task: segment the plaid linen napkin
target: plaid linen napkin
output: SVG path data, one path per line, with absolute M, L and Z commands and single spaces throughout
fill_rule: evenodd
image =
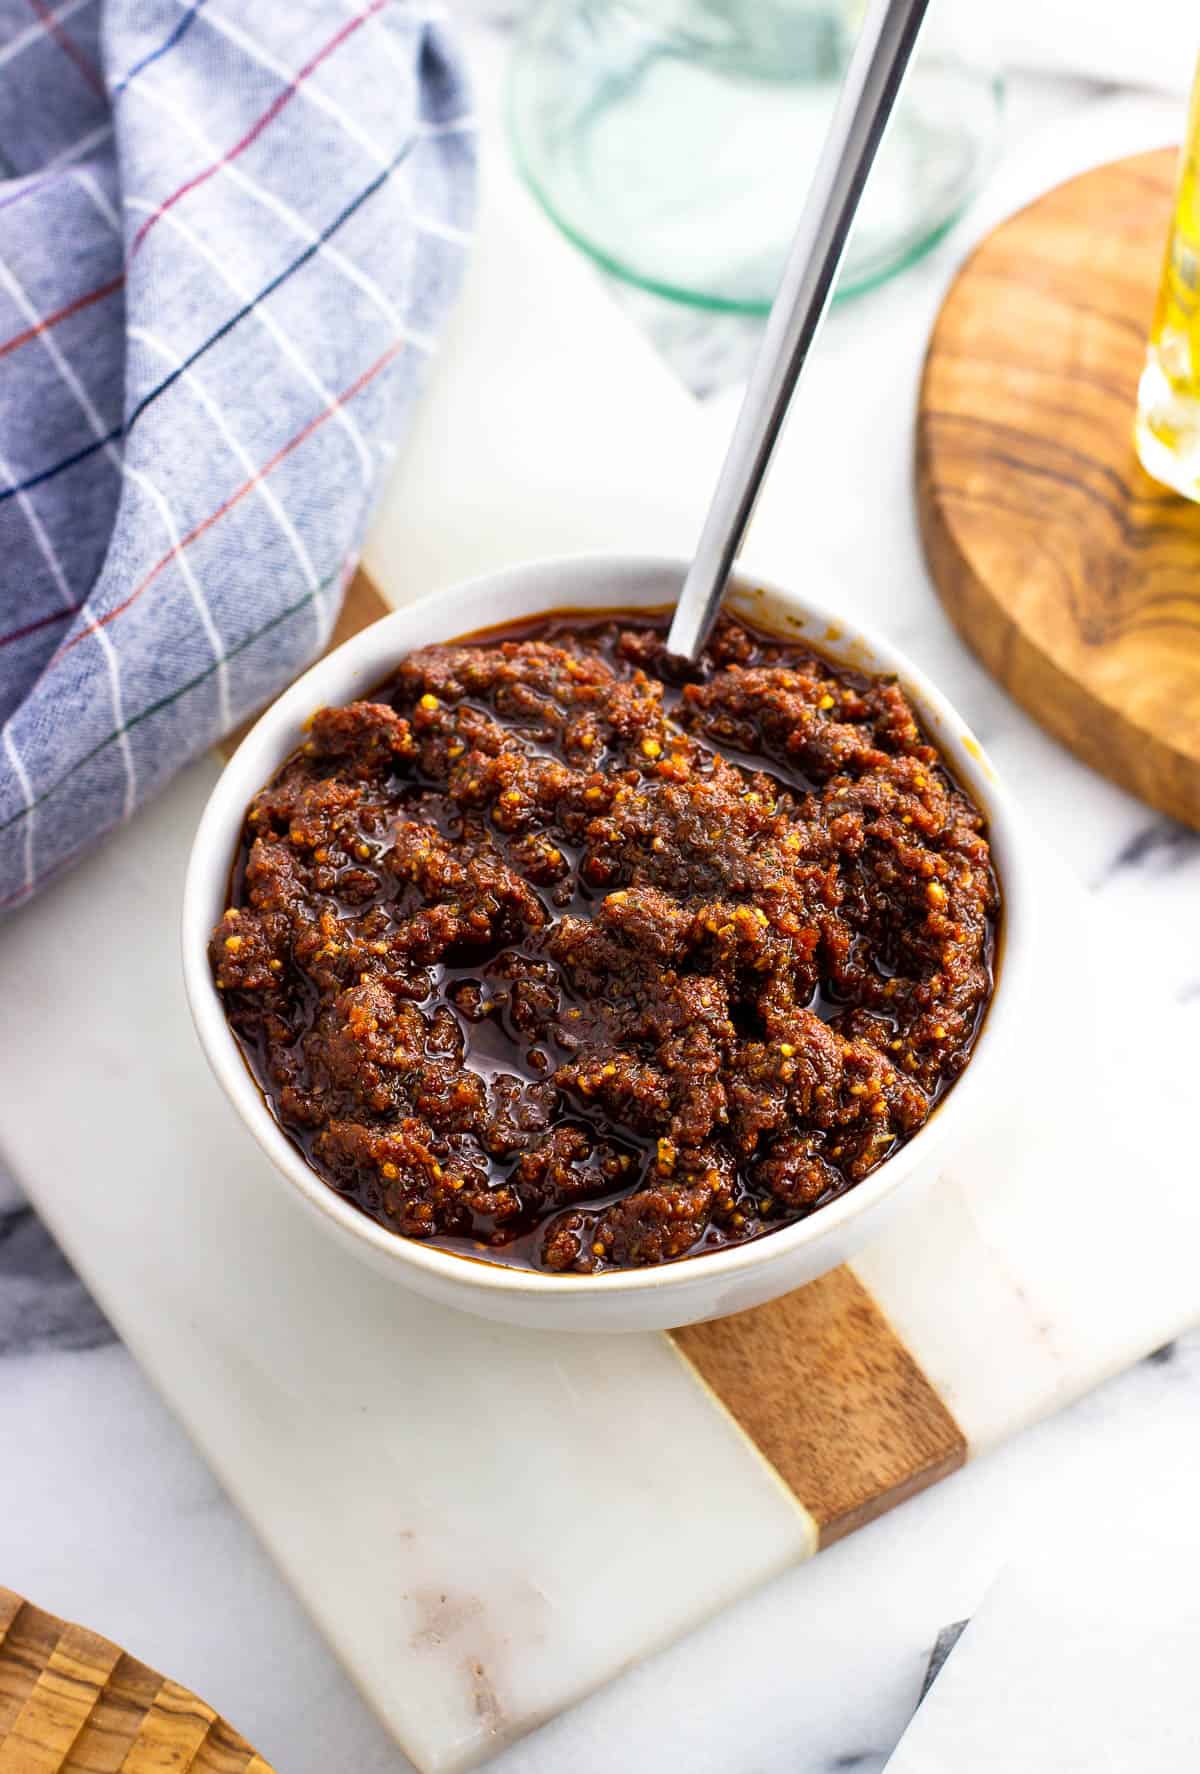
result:
M 17 904 L 160 789 L 174 772 L 287 682 L 327 641 L 358 545 L 460 274 L 475 197 L 475 141 L 466 86 L 442 22 L 414 0 L 36 0 L 0 0 L 0 909 Z

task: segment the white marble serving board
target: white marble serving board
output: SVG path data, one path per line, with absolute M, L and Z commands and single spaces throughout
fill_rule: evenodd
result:
M 812 1523 L 662 1339 L 579 1339 L 558 1346 L 421 1307 L 335 1250 L 281 1197 L 205 1071 L 186 1020 L 175 955 L 178 890 L 188 841 L 216 767 L 201 762 L 131 829 L 0 933 L 0 1003 L 32 1007 L 0 1073 L 3 1153 L 138 1358 L 162 1389 L 388 1725 L 423 1770 L 463 1768 L 812 1550 Z M 465 308 L 366 558 L 387 593 L 397 599 L 506 558 L 570 546 L 687 547 L 721 441 L 525 206 L 499 174 Z M 904 1232 L 857 1265 L 959 1417 L 975 1452 L 1168 1337 L 1197 1313 L 1194 1208 L 1180 1163 L 1186 1095 L 1158 1110 L 1148 1148 L 1122 1160 L 1094 1076 L 1083 1133 L 1048 1093 L 1055 1004 L 1031 1006 L 1029 1086 L 982 1148 L 961 1159 Z M 1065 1075 L 1078 1103 L 1105 1025 L 1078 1008 L 1068 1028 Z M 1049 948 L 1076 954 L 1085 913 L 1065 887 L 1042 931 Z M 1110 955 L 1127 953 L 1121 934 L 1105 934 Z

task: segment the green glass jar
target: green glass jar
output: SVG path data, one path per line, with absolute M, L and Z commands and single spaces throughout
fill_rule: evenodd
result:
M 610 270 L 635 284 L 681 301 L 720 310 L 763 313 L 770 305 L 854 39 L 862 0 L 542 0 L 528 19 L 512 61 L 509 97 L 512 134 L 519 163 L 532 189 L 564 232 Z M 926 250 L 959 214 L 986 170 L 999 116 L 1000 80 L 979 58 L 978 45 L 949 41 L 934 12 L 866 193 L 840 278 L 841 295 L 879 281 Z

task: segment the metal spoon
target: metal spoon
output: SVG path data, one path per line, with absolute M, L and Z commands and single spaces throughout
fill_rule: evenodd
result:
M 741 544 L 797 382 L 826 310 L 849 231 L 928 5 L 928 0 L 874 0 L 852 57 L 775 301 L 772 308 L 700 541 L 680 595 L 667 641 L 671 653 L 694 660 L 702 649 L 718 613 L 730 570 Z

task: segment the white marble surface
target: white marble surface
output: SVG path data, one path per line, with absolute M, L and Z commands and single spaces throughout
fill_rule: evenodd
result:
M 887 1774 L 1008 1774 L 1015 1766 L 1027 1774 L 1091 1774 L 1100 1769 L 1137 1769 L 1138 1774 L 1177 1774 L 1200 1761 L 1200 1531 L 1188 1510 L 1169 1522 L 1137 1514 L 1128 1520 L 1119 1543 L 1098 1559 L 1094 1543 L 1077 1529 L 1037 1535 L 1003 1574 L 968 1626 L 887 1766 Z M 1122 1497 L 1105 1475 L 1114 1508 L 1124 1514 Z
M 1183 1522 L 1200 1472 L 1200 1336 L 1190 1336 L 876 1525 L 789 1574 L 513 1749 L 495 1764 L 502 1774 L 680 1765 L 702 1774 L 802 1774 L 882 1767 L 911 1716 L 928 1652 L 941 1625 L 968 1614 L 1034 1524 L 1070 1519 L 1102 1549 L 1120 1532 L 1122 1507 Z M 405 1767 L 173 1421 L 50 1249 L 11 1189 L 0 1192 L 0 1578 L 59 1611 L 96 1622 L 221 1706 L 285 1774 L 373 1773 Z M 887 364 L 869 402 L 863 384 L 864 336 L 920 338 L 963 240 L 960 236 L 903 281 L 835 315 L 818 373 L 847 391 L 839 417 L 814 450 L 798 417 L 772 498 L 803 497 L 813 510 L 814 544 L 852 586 L 860 608 L 882 622 L 941 679 L 1024 793 L 1041 828 L 1126 926 L 1136 967 L 1177 999 L 1181 1027 L 1200 1035 L 1200 840 L 1155 817 L 1088 773 L 1040 735 L 967 658 L 940 616 L 921 569 L 912 527 L 907 443 L 918 350 Z M 1028 92 L 1027 124 L 1088 115 L 1094 93 L 1040 82 Z M 1120 151 L 1119 122 L 1098 114 L 1093 159 Z M 875 486 L 870 501 L 848 501 L 867 464 Z M 787 465 L 797 451 L 805 469 L 788 490 Z

